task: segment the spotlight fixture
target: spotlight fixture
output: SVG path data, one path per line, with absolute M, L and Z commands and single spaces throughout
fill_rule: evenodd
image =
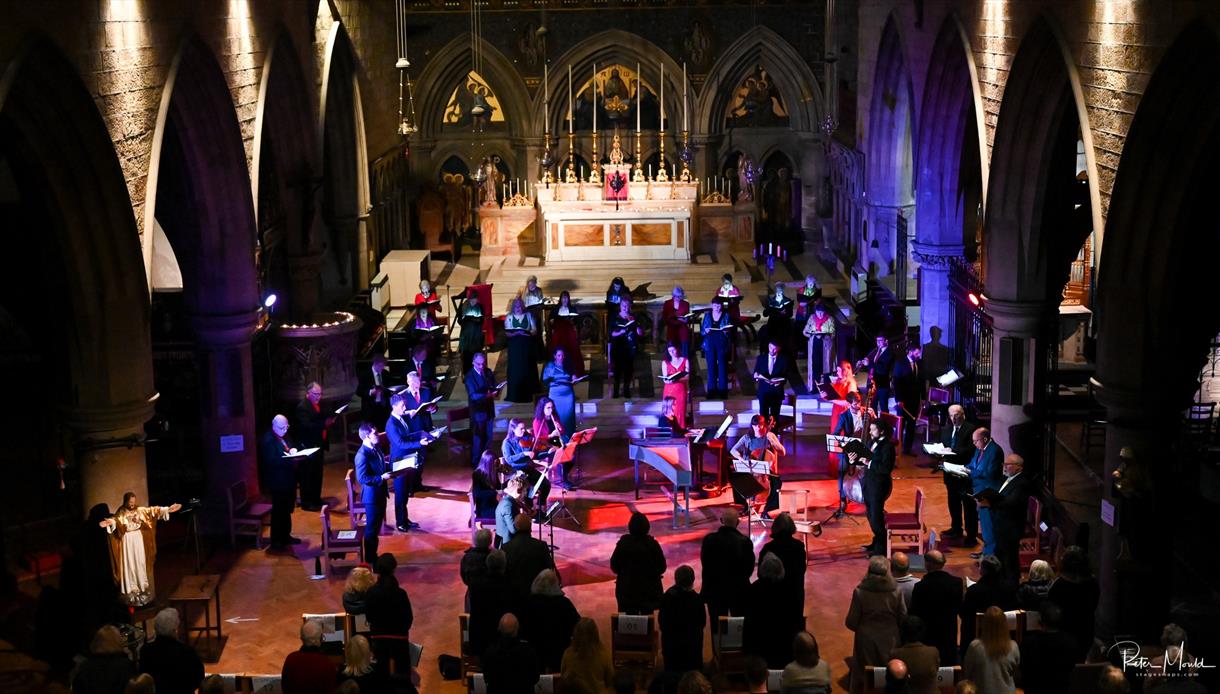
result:
M 979 294 L 977 294 L 974 292 L 970 292 L 967 294 L 967 298 L 971 304 L 977 308 L 982 306 L 982 299 Z
M 277 301 L 278 296 L 274 293 L 270 293 L 265 299 L 263 303 L 264 308 L 270 310 L 274 306 Z

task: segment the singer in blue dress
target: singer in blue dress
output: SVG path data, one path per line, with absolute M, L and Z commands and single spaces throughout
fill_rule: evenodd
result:
M 543 383 L 549 386 L 548 396 L 554 403 L 556 413 L 564 430 L 570 434 L 575 431 L 575 396 L 572 383 L 573 375 L 564 367 L 565 353 L 564 348 L 555 348 L 551 360 L 543 367 L 542 378 Z

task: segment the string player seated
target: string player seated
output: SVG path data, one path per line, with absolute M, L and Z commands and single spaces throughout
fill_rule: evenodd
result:
M 534 461 L 539 462 L 553 460 L 555 454 L 568 443 L 569 435 L 565 430 L 556 412 L 556 404 L 550 397 L 541 397 L 536 407 L 532 429 L 532 449 L 535 453 Z M 569 489 L 567 465 L 559 464 L 560 485 L 565 491 Z
M 514 418 L 509 421 L 507 433 L 501 447 L 502 460 L 515 471 L 523 472 L 528 482 L 526 498 L 533 499 L 535 508 L 540 511 L 545 508 L 551 485 L 543 475 L 543 470 L 550 468 L 545 462 L 541 470 L 534 463 L 536 454 L 533 448 L 532 436 L 527 435 L 526 422 Z M 538 491 L 534 493 L 535 484 Z
M 786 454 L 786 450 L 776 435 L 768 430 L 766 421 L 762 415 L 758 414 L 751 417 L 750 431 L 742 435 L 730 451 L 730 455 L 737 461 L 754 463 L 765 462 L 767 470 L 753 473 L 754 481 L 762 488 L 749 499 L 734 490 L 734 498 L 747 513 L 754 507 L 762 507 L 762 518 L 770 518 L 770 511 L 779 509 L 779 492 L 782 485 L 778 467 L 778 457 Z

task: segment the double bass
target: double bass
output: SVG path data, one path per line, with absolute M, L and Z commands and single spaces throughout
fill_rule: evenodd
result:
M 858 457 L 867 456 L 867 442 L 870 423 L 871 404 L 875 396 L 875 385 L 870 381 L 870 385 L 861 401 L 862 421 L 862 434 L 860 442 L 852 442 L 842 450 L 844 456 L 854 452 Z M 844 492 L 848 501 L 863 504 L 862 480 L 867 466 L 867 462 L 853 462 L 847 461 L 848 468 L 844 478 Z

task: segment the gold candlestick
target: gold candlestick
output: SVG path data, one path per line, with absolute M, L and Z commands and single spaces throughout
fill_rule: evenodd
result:
M 600 184 L 601 179 L 599 171 L 598 140 L 596 130 L 593 134 L 592 147 L 589 182 L 595 184 Z
M 659 160 L 658 173 L 655 180 L 661 182 L 665 182 L 669 180 L 669 177 L 666 171 L 665 144 L 665 130 L 660 131 L 659 152 Z
M 634 169 L 632 177 L 632 182 L 645 182 L 644 168 L 644 164 L 642 156 L 642 133 L 637 129 L 635 141 L 635 156 Z
M 687 153 L 690 151 L 689 146 L 689 131 L 685 130 L 682 133 L 682 150 L 679 157 L 682 163 L 682 169 L 680 175 L 680 180 L 685 183 L 690 182 L 692 178 L 689 168 Z
M 569 155 L 567 161 L 567 165 L 565 173 L 565 183 L 577 183 L 577 176 L 574 162 L 575 150 L 575 140 L 574 133 L 570 130 L 568 134 L 568 141 Z

